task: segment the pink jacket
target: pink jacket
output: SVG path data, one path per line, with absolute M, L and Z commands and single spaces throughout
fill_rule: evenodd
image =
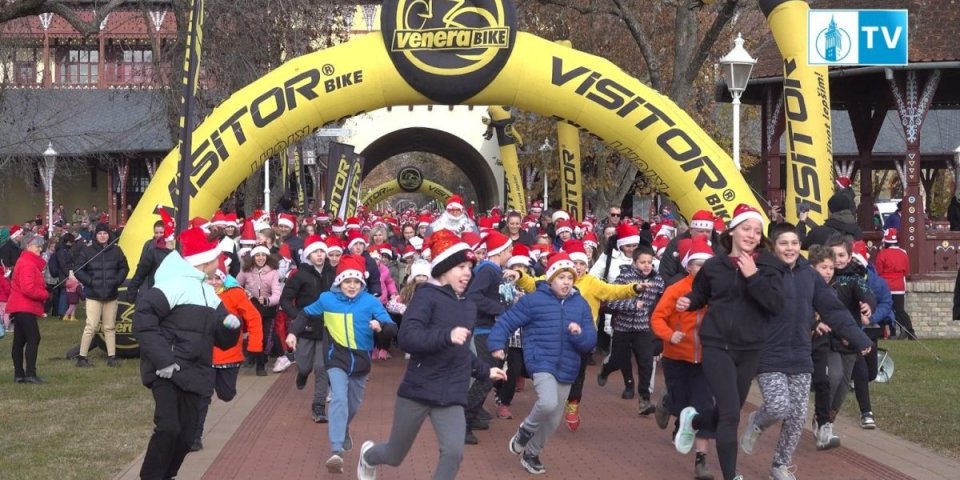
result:
M 388 267 L 384 264 L 380 262 L 379 266 L 381 289 L 381 293 L 380 300 L 384 306 L 389 302 L 390 298 L 398 294 L 398 290 L 390 272 Z
M 249 271 L 241 271 L 237 278 L 238 282 L 251 298 L 267 297 L 267 306 L 278 306 L 282 289 L 279 279 L 279 272 L 265 265 L 263 268 L 258 270 L 255 268 Z
M 6 278 L 6 271 L 4 267 L 0 264 L 0 303 L 6 303 L 9 297 L 11 289 L 11 285 L 9 279 Z

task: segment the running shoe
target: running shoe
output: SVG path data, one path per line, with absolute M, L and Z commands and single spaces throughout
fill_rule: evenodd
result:
M 657 424 L 660 429 L 666 429 L 669 423 L 670 413 L 666 405 L 666 393 L 660 399 L 656 407 L 655 413 L 655 419 Z
M 714 475 L 710 469 L 706 459 L 706 453 L 701 452 L 697 452 L 695 462 L 695 480 L 714 480 Z
M 638 415 L 642 416 L 646 416 L 656 412 L 656 407 L 650 400 L 645 398 L 642 398 L 639 400 Z
M 743 433 L 740 438 L 740 447 L 743 452 L 748 455 L 752 455 L 757 441 L 762 434 L 762 430 L 756 423 L 756 417 L 758 412 L 754 411 L 749 416 L 747 425 Z
M 674 440 L 674 446 L 679 453 L 686 454 L 692 449 L 695 441 L 695 435 L 697 431 L 691 426 L 694 419 L 698 414 L 697 410 L 693 407 L 688 406 L 681 411 L 679 418 L 679 428 L 676 436 Z
M 357 476 L 358 480 L 376 480 L 377 473 L 375 467 L 368 464 L 365 459 L 365 453 L 376 444 L 371 441 L 365 441 L 361 447 L 357 469 Z
M 510 412 L 510 407 L 506 405 L 500 404 L 497 408 L 497 417 L 501 419 L 513 419 L 511 410 Z
M 284 355 L 280 355 L 276 360 L 272 370 L 275 373 L 280 373 L 284 371 L 292 365 L 292 362 Z
M 524 450 L 527 444 L 532 437 L 533 433 L 521 425 L 516 433 L 510 440 L 508 445 L 509 451 L 515 455 L 520 455 Z
M 871 430 L 876 428 L 876 424 L 874 416 L 871 410 L 861 415 L 860 424 L 861 428 Z
M 796 480 L 794 473 L 797 469 L 796 465 L 789 466 L 781 465 L 781 466 L 772 467 L 770 477 L 773 480 Z
M 537 475 L 547 473 L 544 466 L 537 455 L 535 455 L 524 453 L 521 457 L 520 463 L 529 473 Z
M 340 452 L 335 452 L 325 463 L 328 473 L 335 474 L 343 474 L 343 466 L 344 462 Z
M 565 409 L 565 413 L 564 417 L 568 427 L 571 431 L 576 432 L 580 426 L 581 420 L 579 413 L 579 401 L 568 401 Z

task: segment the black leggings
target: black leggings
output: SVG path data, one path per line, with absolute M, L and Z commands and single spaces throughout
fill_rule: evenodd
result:
M 38 353 L 38 349 L 41 338 L 36 315 L 24 312 L 19 312 L 11 315 L 11 320 L 15 328 L 12 349 L 12 357 L 15 373 L 15 377 L 20 378 L 37 376 L 36 368 Z
M 724 480 L 732 480 L 736 475 L 737 454 L 738 446 L 737 431 L 740 419 L 740 411 L 747 397 L 751 383 L 757 372 L 759 356 L 759 351 L 734 351 L 704 346 L 702 368 L 716 401 L 716 414 L 709 416 L 696 416 L 692 426 L 697 429 L 706 428 L 715 431 L 717 453 Z
M 900 324 L 899 326 L 909 332 L 908 338 L 914 339 L 915 334 L 910 315 L 906 312 L 905 305 L 905 294 L 892 294 L 893 306 L 896 321 Z
M 613 336 L 612 349 L 610 361 L 602 367 L 601 373 L 605 377 L 619 368 L 623 376 L 625 388 L 632 389 L 634 385 L 632 364 L 635 358 L 638 368 L 639 379 L 636 383 L 637 391 L 641 398 L 650 400 L 650 382 L 653 371 L 654 338 L 650 330 L 638 332 L 615 332 Z
M 568 397 L 568 402 L 575 402 L 579 403 L 582 398 L 583 385 L 587 366 L 589 361 L 592 357 L 592 352 L 581 354 L 580 368 L 579 369 L 578 375 L 575 381 L 572 385 Z
M 880 335 L 880 329 L 866 329 L 865 332 L 872 341 L 872 347 L 870 353 L 865 356 L 858 355 L 852 373 L 855 389 L 855 393 L 860 409 L 861 414 L 872 411 L 869 389 L 869 383 L 876 379 L 878 372 L 878 355 L 877 350 L 878 346 L 877 341 Z

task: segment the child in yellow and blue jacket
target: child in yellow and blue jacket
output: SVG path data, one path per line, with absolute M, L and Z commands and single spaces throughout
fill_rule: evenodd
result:
M 370 353 L 374 348 L 374 335 L 379 334 L 388 337 L 395 335 L 397 328 L 379 300 L 365 290 L 366 280 L 364 259 L 351 255 L 344 255 L 337 267 L 337 273 L 330 291 L 322 293 L 318 299 L 301 311 L 301 315 L 322 316 L 327 334 L 324 341 L 324 362 L 330 384 L 331 400 L 328 415 L 329 426 L 328 431 L 332 454 L 325 464 L 329 473 L 343 473 L 343 452 L 351 450 L 354 446 L 347 427 L 362 403 L 366 381 L 371 365 Z

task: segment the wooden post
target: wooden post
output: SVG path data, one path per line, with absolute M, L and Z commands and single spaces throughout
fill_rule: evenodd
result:
M 897 73 L 888 78 L 888 85 L 893 96 L 905 135 L 906 145 L 905 159 L 898 170 L 905 185 L 901 213 L 901 226 L 898 236 L 900 246 L 907 251 L 911 264 L 911 274 L 916 274 L 920 272 L 921 249 L 933 247 L 926 244 L 925 215 L 920 189 L 921 156 L 920 152 L 921 132 L 922 125 L 940 81 L 941 71 L 937 68 L 926 75 L 926 81 L 921 91 L 917 71 L 913 70 L 905 72 L 905 81 L 902 89 L 897 79 Z
M 52 19 L 52 14 L 48 13 L 44 14 L 41 14 L 41 24 L 44 30 L 43 37 L 43 57 L 42 59 L 43 65 L 42 84 L 43 88 L 49 88 L 52 82 L 52 78 L 50 60 L 50 51 L 48 30 Z
M 859 155 L 860 183 L 860 202 L 857 212 L 859 226 L 865 231 L 873 230 L 873 207 L 875 200 L 873 193 L 873 183 L 872 152 L 890 105 L 890 97 L 883 92 L 878 91 L 876 95 L 867 95 L 849 106 L 848 112 Z
M 120 175 L 120 179 L 119 183 L 120 187 L 120 212 L 118 218 L 118 223 L 125 224 L 126 220 L 128 196 L 127 187 L 127 181 L 129 173 L 130 164 L 130 160 L 128 157 L 124 157 L 121 161 L 119 169 Z
M 116 201 L 113 186 L 113 172 L 114 168 L 111 166 L 107 166 L 107 202 L 105 210 L 108 215 L 108 223 L 112 221 L 116 222 Z
M 765 193 L 768 201 L 773 205 L 781 205 L 784 200 L 784 193 L 781 181 L 780 154 L 780 139 L 785 129 L 785 118 L 783 113 L 782 86 L 775 88 L 773 84 L 768 84 L 765 89 L 761 123 L 762 135 L 761 156 L 763 160 L 763 170 L 766 180 L 766 189 Z

